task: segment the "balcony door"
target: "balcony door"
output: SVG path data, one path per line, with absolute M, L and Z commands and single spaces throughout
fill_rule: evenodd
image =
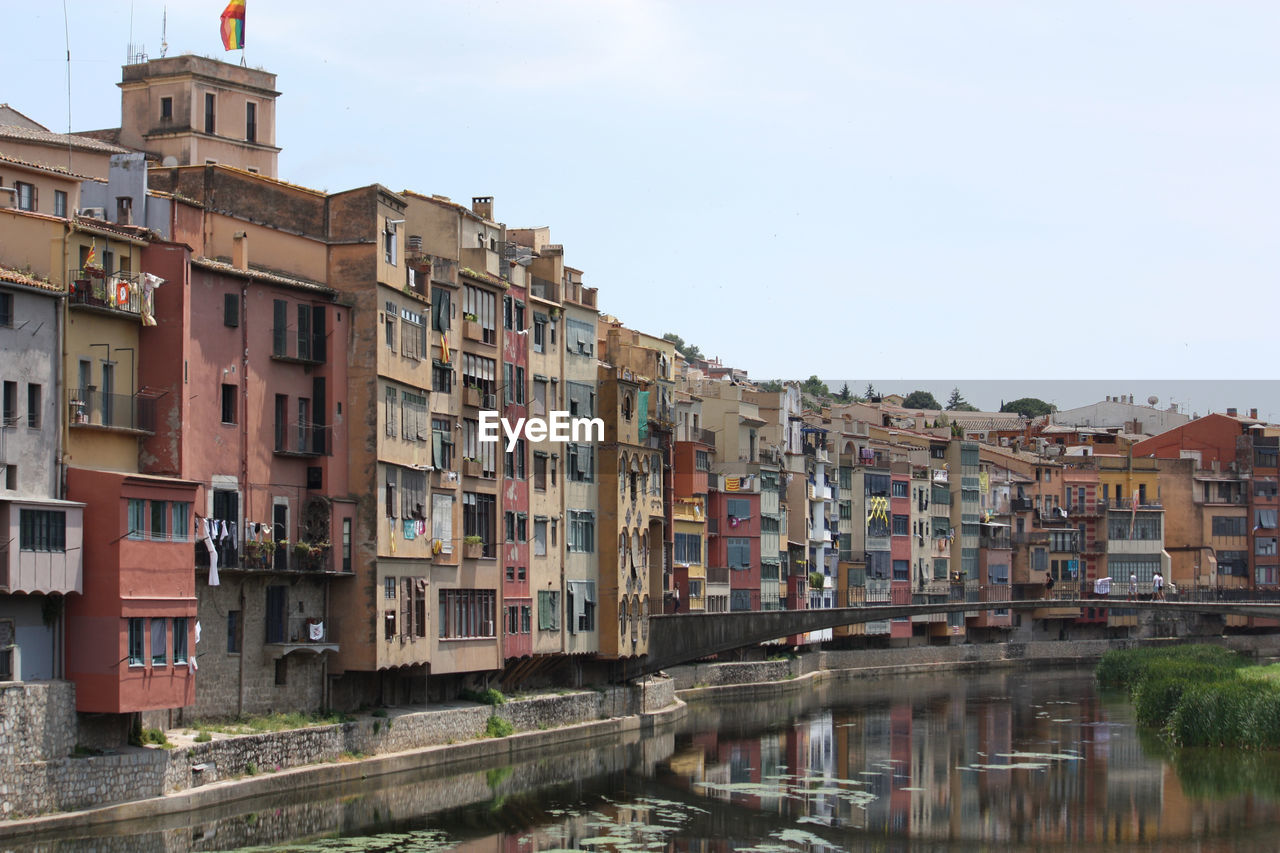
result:
M 279 544 L 288 538 L 288 506 L 284 504 L 273 505 L 273 538 L 278 543 L 274 553 L 273 569 L 284 571 L 288 569 L 288 558 L 289 548 Z

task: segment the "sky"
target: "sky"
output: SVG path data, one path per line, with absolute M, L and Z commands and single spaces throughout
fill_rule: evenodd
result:
M 496 218 L 516 228 L 543 224 L 599 293 L 601 310 L 649 333 L 673 332 L 755 377 L 935 377 L 943 392 L 963 380 L 1095 380 L 1122 375 L 1177 381 L 1275 377 L 1280 180 L 1279 3 L 1155 2 L 684 2 L 578 0 L 400 3 L 381 0 L 248 0 L 245 59 L 278 75 L 277 138 L 281 179 L 331 192 L 374 183 L 454 198 L 493 195 Z M 119 73 L 131 39 L 159 57 L 163 1 L 66 0 L 67 22 L 60 3 L 11 4 L 7 47 L 0 55 L 0 99 L 56 130 L 67 129 L 66 42 L 71 50 L 71 125 L 76 131 L 119 125 Z M 217 32 L 223 0 L 168 2 L 167 54 L 198 53 L 240 62 L 240 52 L 224 53 Z M 1280 410 L 1276 383 L 1261 383 L 1224 404 Z M 1129 382 L 1093 393 L 1151 393 Z

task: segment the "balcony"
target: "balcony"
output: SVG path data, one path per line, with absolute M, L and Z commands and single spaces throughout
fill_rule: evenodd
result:
M 271 356 L 272 360 L 308 365 L 318 365 L 325 363 L 325 357 L 323 340 L 314 340 L 308 335 L 299 335 L 292 329 L 272 329 L 272 352 Z
M 265 645 L 267 649 L 281 657 L 297 652 L 307 652 L 318 654 L 328 651 L 339 652 L 339 645 L 329 625 L 319 617 L 297 616 L 290 616 L 286 624 L 269 619 L 266 624 L 267 638 Z
M 283 427 L 277 426 L 275 438 L 274 454 L 282 456 L 313 457 L 331 455 L 330 431 L 323 425 L 311 423 L 292 423 Z
M 1098 499 L 1099 506 L 1118 510 L 1128 510 L 1132 511 L 1135 507 L 1135 498 L 1113 498 L 1109 500 Z M 1137 498 L 1136 509 L 1141 510 L 1163 510 L 1160 500 Z
M 431 281 L 453 286 L 457 286 L 458 264 L 451 259 L 433 256 L 431 260 Z
M 68 273 L 68 279 L 71 283 L 68 302 L 72 308 L 80 308 L 112 315 L 139 318 L 145 314 L 150 319 L 153 315 L 151 295 L 143 292 L 136 274 L 127 272 L 105 274 L 100 270 L 71 269 Z
M 712 430 L 699 428 L 691 431 L 691 440 L 713 447 L 716 445 L 715 434 Z
M 1013 497 L 1010 501 L 1010 511 L 1014 513 L 1032 511 L 1033 505 L 1031 498 L 1021 497 Z
M 132 395 L 104 393 L 95 388 L 70 389 L 68 396 L 68 420 L 71 428 L 88 428 L 155 433 L 155 413 L 157 397 L 142 392 Z
M 706 578 L 709 584 L 718 584 L 729 585 L 730 569 L 727 567 L 708 567 L 706 570 Z
M 533 276 L 529 289 L 531 296 L 551 302 L 560 303 L 560 292 L 558 284 L 552 281 L 535 276 Z

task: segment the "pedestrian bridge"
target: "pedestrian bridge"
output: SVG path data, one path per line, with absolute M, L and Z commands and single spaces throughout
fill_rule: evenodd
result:
M 1057 612 L 1081 608 L 1137 610 L 1159 610 L 1171 616 L 1182 614 L 1259 617 L 1280 619 L 1280 600 L 1258 598 L 1161 601 L 1155 600 L 1127 600 L 1122 597 L 1056 597 L 1052 599 L 952 601 L 918 604 L 879 604 L 825 609 L 753 611 L 651 615 L 648 656 L 626 666 L 628 676 L 634 677 L 701 658 L 794 635 L 862 623 L 937 614 L 991 610 L 1022 612 L 1050 609 Z M 1054 618 L 1073 618 L 1063 613 Z

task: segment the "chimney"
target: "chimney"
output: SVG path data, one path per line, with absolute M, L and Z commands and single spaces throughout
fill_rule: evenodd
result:
M 249 270 L 248 258 L 248 240 L 246 232 L 237 232 L 234 234 L 233 257 L 232 265 L 237 269 L 246 272 Z
M 1250 408 L 1250 413 L 1249 418 L 1256 420 L 1258 419 L 1258 408 Z
M 1238 413 L 1237 408 L 1233 407 L 1229 407 L 1226 411 L 1227 417 L 1237 417 Z
M 489 221 L 493 221 L 493 197 L 472 197 L 472 209 L 475 214 Z

